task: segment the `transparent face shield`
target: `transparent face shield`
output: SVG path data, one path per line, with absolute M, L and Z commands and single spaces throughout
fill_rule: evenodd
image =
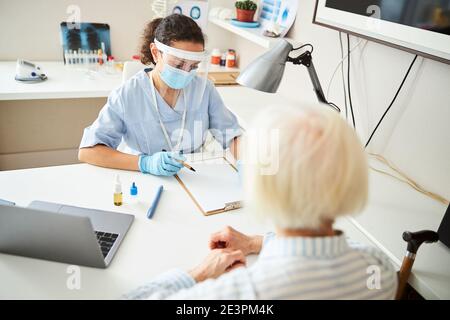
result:
M 162 99 L 172 107 L 174 111 L 180 114 L 180 128 L 184 133 L 178 149 L 185 150 L 192 149 L 192 146 L 198 146 L 203 137 L 193 137 L 193 130 L 197 131 L 196 135 L 202 134 L 204 128 L 191 128 L 192 124 L 185 124 L 185 110 L 190 113 L 195 111 L 200 108 L 204 100 L 208 98 L 205 94 L 207 86 L 210 57 L 209 53 L 205 51 L 188 51 L 168 46 L 155 39 L 154 43 L 159 52 L 157 65 L 153 72 L 166 86 L 158 86 L 158 92 Z M 179 140 L 172 136 L 171 138 L 172 142 Z M 201 123 L 192 125 L 197 126 L 201 125 Z M 177 135 L 174 131 L 172 134 Z
M 195 91 L 200 98 L 203 95 L 206 85 L 208 75 L 210 58 L 208 52 L 204 51 L 188 51 L 168 46 L 155 39 L 154 43 L 159 51 L 162 64 L 160 64 L 156 71 L 161 79 L 168 87 L 169 91 L 180 90 L 185 94 Z M 190 106 L 194 105 L 200 101 L 194 97 L 189 97 L 193 101 L 187 101 Z M 164 92 L 160 92 L 160 94 L 164 94 Z

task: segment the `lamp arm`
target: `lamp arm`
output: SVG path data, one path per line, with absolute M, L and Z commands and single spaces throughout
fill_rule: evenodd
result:
M 288 56 L 287 61 L 297 65 L 303 65 L 307 67 L 310 78 L 314 88 L 314 90 L 318 99 L 321 103 L 329 104 L 325 97 L 317 74 L 313 63 L 312 60 L 311 52 L 310 51 L 306 51 L 299 56 L 294 58 Z
M 314 90 L 319 101 L 322 103 L 328 104 L 328 102 L 326 99 L 321 86 L 320 82 L 313 64 L 311 60 L 311 63 L 309 67 L 307 67 L 308 71 L 311 81 L 313 84 Z

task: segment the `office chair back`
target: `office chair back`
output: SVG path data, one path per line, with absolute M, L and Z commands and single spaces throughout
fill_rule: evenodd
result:
M 136 60 L 132 60 L 134 61 L 125 61 L 122 76 L 122 83 L 126 82 L 129 79 L 137 73 L 147 67 L 149 67 Z

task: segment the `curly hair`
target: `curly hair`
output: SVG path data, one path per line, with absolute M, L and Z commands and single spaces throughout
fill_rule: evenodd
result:
M 158 18 L 154 19 L 147 24 L 143 32 L 141 50 L 141 62 L 146 65 L 155 64 L 150 48 L 150 44 L 153 43 L 155 38 L 162 43 L 170 46 L 173 41 L 189 41 L 205 45 L 205 40 L 201 29 L 195 21 L 189 17 L 179 14 L 172 14 L 164 18 Z

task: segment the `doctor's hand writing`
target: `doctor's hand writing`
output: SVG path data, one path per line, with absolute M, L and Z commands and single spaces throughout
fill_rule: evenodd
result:
M 222 230 L 211 235 L 209 243 L 210 250 L 211 249 L 225 248 L 233 250 L 238 250 L 242 251 L 244 255 L 254 254 L 258 254 L 261 249 L 263 240 L 263 236 L 249 236 L 242 233 L 228 226 Z
M 245 256 L 242 251 L 238 250 L 226 249 L 217 249 L 211 251 L 202 263 L 198 266 L 190 271 L 189 273 L 193 279 L 197 282 L 201 282 L 208 279 L 214 279 L 220 276 L 225 273 L 235 269 L 246 265 L 246 260 Z
M 154 175 L 165 176 L 172 176 L 176 174 L 183 166 L 180 162 L 187 160 L 183 155 L 173 152 L 158 152 L 152 155 L 140 155 L 138 160 L 139 170 L 144 173 L 149 173 Z

